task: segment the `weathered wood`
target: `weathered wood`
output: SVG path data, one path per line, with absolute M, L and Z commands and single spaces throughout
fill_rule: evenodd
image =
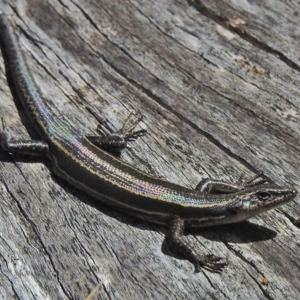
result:
M 189 187 L 194 187 L 205 176 L 236 181 L 242 173 L 249 177 L 262 170 L 272 181 L 299 186 L 299 117 L 300 111 L 299 88 L 299 3 L 295 1 L 237 1 L 159 0 L 27 1 L 20 0 L 3 2 L 0 9 L 12 19 L 34 78 L 56 113 L 83 132 L 95 132 L 98 117 L 109 122 L 103 131 L 119 129 L 131 110 L 142 112 L 149 133 L 122 154 L 122 159 L 142 170 Z M 202 253 L 211 253 L 227 257 L 229 265 L 221 275 L 204 271 L 194 275 L 191 263 L 173 256 L 164 242 L 165 229 L 127 216 L 94 202 L 87 196 L 51 174 L 47 163 L 19 160 L 0 151 L 1 192 L 0 197 L 0 299 L 84 299 L 100 281 L 101 287 L 94 299 L 298 299 L 300 291 L 299 229 L 292 222 L 300 216 L 299 198 L 281 208 L 266 213 L 243 224 L 212 228 L 189 232 L 186 238 Z M 17 109 L 6 79 L 3 62 L 1 58 L 0 85 L 1 112 L 11 136 L 20 137 L 35 135 L 21 107 Z

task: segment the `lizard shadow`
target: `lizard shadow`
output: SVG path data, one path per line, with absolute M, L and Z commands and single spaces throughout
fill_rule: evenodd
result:
M 276 231 L 260 225 L 252 223 L 249 221 L 245 221 L 233 224 L 195 229 L 186 229 L 184 234 L 185 238 L 188 238 L 190 242 L 192 240 L 187 236 L 191 235 L 197 238 L 196 242 L 192 242 L 197 250 L 198 248 L 197 243 L 198 238 L 204 239 L 202 241 L 208 240 L 216 242 L 221 242 L 227 245 L 228 243 L 239 244 L 245 244 L 255 242 L 270 240 L 276 237 L 277 235 Z M 182 257 L 171 251 L 167 238 L 166 237 L 162 245 L 162 252 L 166 255 L 181 259 Z
M 226 224 L 226 225 L 204 228 L 200 231 L 202 236 L 209 240 L 220 241 L 224 241 L 225 238 L 227 242 L 238 243 L 240 244 L 245 243 L 262 241 L 275 238 L 277 234 L 275 231 L 264 226 L 253 223 L 250 221 L 243 221 L 243 222 L 232 224 Z M 187 234 L 198 235 L 199 233 L 199 229 L 189 229 L 185 231 Z

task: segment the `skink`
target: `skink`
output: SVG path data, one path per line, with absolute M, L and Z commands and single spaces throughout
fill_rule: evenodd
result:
M 0 132 L 2 149 L 9 153 L 18 153 L 45 156 L 49 157 L 52 163 L 54 173 L 76 187 L 83 190 L 95 199 L 142 219 L 167 226 L 169 230 L 167 235 L 172 249 L 185 257 L 195 265 L 196 271 L 205 268 L 214 271 L 221 271 L 226 264 L 221 258 L 213 255 L 199 255 L 183 238 L 184 229 L 188 227 L 202 227 L 239 222 L 276 207 L 294 199 L 297 193 L 296 189 L 288 187 L 283 187 L 268 183 L 259 175 L 245 182 L 229 183 L 212 179 L 202 180 L 195 190 L 186 188 L 149 175 L 123 162 L 110 152 L 119 151 L 126 147 L 127 143 L 145 134 L 145 130 L 134 130 L 139 120 L 130 127 L 127 123 L 119 132 L 103 137 L 82 135 L 77 129 L 73 128 L 66 122 L 54 115 L 49 106 L 43 98 L 29 71 L 10 21 L 2 14 L 0 18 L 0 35 L 3 54 L 17 94 L 29 117 L 36 127 L 41 137 L 39 141 L 28 140 L 12 141 L 4 130 Z

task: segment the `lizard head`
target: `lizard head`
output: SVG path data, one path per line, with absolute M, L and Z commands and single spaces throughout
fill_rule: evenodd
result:
M 232 223 L 243 221 L 268 210 L 275 208 L 292 200 L 296 197 L 298 191 L 294 188 L 286 187 L 281 187 L 276 185 L 270 184 L 262 184 L 249 188 L 245 189 L 235 195 L 234 200 L 228 207 L 228 211 L 231 216 L 229 222 Z

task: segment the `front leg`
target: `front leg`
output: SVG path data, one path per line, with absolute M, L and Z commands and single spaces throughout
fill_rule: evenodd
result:
M 130 114 L 121 129 L 113 133 L 103 137 L 99 136 L 87 136 L 88 140 L 96 146 L 104 150 L 108 151 L 112 153 L 120 153 L 123 149 L 127 147 L 127 143 L 137 140 L 141 136 L 145 135 L 147 131 L 145 129 L 135 130 L 136 127 L 140 122 L 142 118 L 136 119 L 134 123 L 129 127 L 128 124 L 132 114 Z M 98 129 L 99 132 L 99 128 Z
M 263 173 L 259 173 L 250 179 L 245 181 L 244 182 L 243 177 L 242 175 L 238 181 L 233 183 L 220 180 L 214 179 L 209 178 L 201 180 L 199 184 L 196 186 L 196 190 L 198 190 L 203 193 L 219 192 L 222 193 L 231 193 L 240 191 L 246 188 L 258 185 L 267 182 L 266 178 L 264 177 Z
M 167 237 L 172 248 L 177 253 L 182 255 L 195 265 L 195 272 L 199 272 L 201 268 L 203 268 L 215 272 L 221 272 L 222 270 L 227 264 L 226 262 L 222 262 L 222 258 L 215 256 L 211 254 L 207 255 L 200 255 L 194 250 L 192 246 L 187 243 L 183 238 L 184 228 L 184 219 L 177 216 L 171 221 L 169 233 L 168 233 Z

